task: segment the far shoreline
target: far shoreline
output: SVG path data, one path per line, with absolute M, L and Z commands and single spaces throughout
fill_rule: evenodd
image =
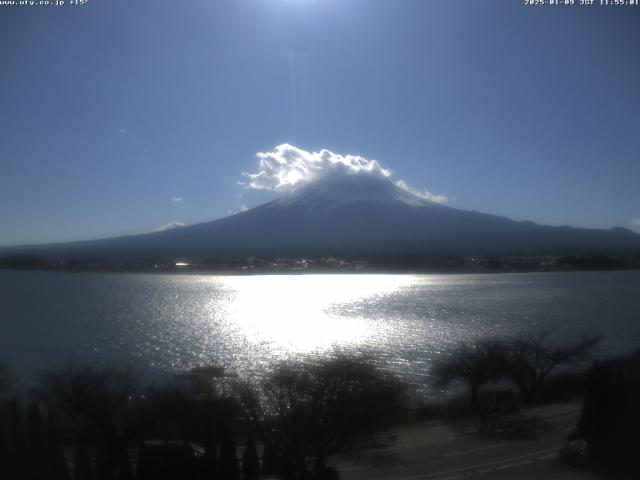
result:
M 639 272 L 640 268 L 594 269 L 535 270 L 485 271 L 441 271 L 413 270 L 368 270 L 350 271 L 332 270 L 310 271 L 287 270 L 271 271 L 253 271 L 196 269 L 184 270 L 161 270 L 163 271 L 140 269 L 76 269 L 34 268 L 33 269 L 0 267 L 0 271 L 13 272 L 32 272 L 70 274 L 126 274 L 164 276 L 211 276 L 230 277 L 287 276 L 315 276 L 332 275 L 355 276 L 378 275 L 419 275 L 448 276 L 452 275 L 469 276 L 476 275 L 480 276 L 499 275 L 574 273 Z

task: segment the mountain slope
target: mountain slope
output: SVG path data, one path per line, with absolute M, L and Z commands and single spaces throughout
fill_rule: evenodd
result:
M 21 251 L 53 257 L 74 256 L 130 260 L 157 257 L 186 258 L 219 257 L 402 254 L 557 254 L 590 250 L 607 251 L 640 250 L 640 235 L 624 229 L 604 230 L 543 226 L 528 222 L 517 222 L 503 217 L 451 208 L 431 201 L 399 187 L 386 178 L 352 174 L 322 178 L 276 200 L 244 212 L 215 221 L 148 234 L 91 241 L 22 248 Z

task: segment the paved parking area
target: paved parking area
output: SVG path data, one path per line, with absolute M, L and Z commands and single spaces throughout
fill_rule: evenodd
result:
M 506 416 L 488 418 L 485 422 L 475 419 L 464 419 L 448 422 L 442 421 L 428 422 L 394 431 L 395 441 L 385 448 L 371 449 L 334 458 L 332 463 L 341 471 L 341 480 L 452 480 L 474 477 L 490 479 L 510 479 L 581 480 L 598 478 L 591 473 L 568 466 L 557 460 L 558 452 L 575 426 L 579 416 L 579 404 L 562 404 L 542 407 Z

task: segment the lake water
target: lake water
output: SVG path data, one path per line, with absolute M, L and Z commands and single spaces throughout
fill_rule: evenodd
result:
M 481 275 L 286 275 L 252 276 L 112 274 L 0 271 L 0 359 L 10 364 L 14 372 L 27 382 L 33 372 L 59 364 L 67 356 L 89 361 L 115 360 L 135 363 L 140 368 L 165 371 L 218 363 L 243 375 L 261 375 L 279 360 L 326 354 L 335 348 L 376 350 L 389 367 L 408 380 L 420 383 L 428 372 L 432 359 L 462 341 L 472 341 L 484 336 L 506 336 L 551 326 L 564 338 L 592 332 L 605 335 L 600 354 L 623 352 L 640 345 L 640 272 L 548 273 Z

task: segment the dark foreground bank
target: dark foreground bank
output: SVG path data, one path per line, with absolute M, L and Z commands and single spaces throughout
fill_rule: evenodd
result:
M 504 434 L 508 425 L 523 426 L 510 420 L 520 410 L 528 411 L 533 406 L 578 399 L 582 412 L 567 424 L 565 447 L 551 448 L 571 468 L 592 470 L 607 478 L 634 478 L 638 471 L 640 414 L 636 404 L 640 396 L 640 352 L 588 366 L 590 354 L 599 339 L 591 337 L 564 344 L 554 344 L 551 332 L 544 332 L 506 342 L 491 340 L 462 346 L 439 359 L 432 373 L 434 389 L 455 384 L 458 394 L 445 403 L 433 404 L 420 399 L 409 386 L 390 375 L 375 357 L 335 354 L 332 358 L 305 364 L 284 363 L 261 381 L 247 381 L 228 375 L 219 367 L 204 367 L 179 374 L 161 385 L 145 385 L 131 368 L 70 364 L 42 374 L 36 387 L 21 396 L 12 393 L 10 371 L 4 366 L 0 372 L 0 470 L 3 479 L 126 480 L 212 479 L 225 480 L 281 479 L 288 480 L 341 478 L 333 460 L 340 453 L 392 446 L 396 438 L 384 432 L 403 424 L 408 429 L 434 419 L 452 425 L 467 425 L 458 432 L 464 436 Z M 422 446 L 425 457 L 434 454 L 428 444 Z M 443 434 L 434 427 L 432 438 Z M 459 455 L 453 451 L 442 456 Z

